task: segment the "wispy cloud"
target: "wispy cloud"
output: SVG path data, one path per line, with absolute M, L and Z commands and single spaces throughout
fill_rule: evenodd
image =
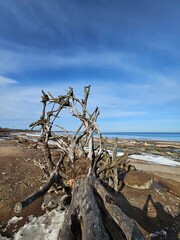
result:
M 32 122 L 39 118 L 41 111 L 41 90 L 50 91 L 55 96 L 65 93 L 69 86 L 74 87 L 75 94 L 82 98 L 83 92 L 83 85 L 92 84 L 91 91 L 89 98 L 89 108 L 91 112 L 97 105 L 100 109 L 100 115 L 99 120 L 101 123 L 104 130 L 112 128 L 111 121 L 116 118 L 116 122 L 134 118 L 141 120 L 148 116 L 152 119 L 153 115 L 159 115 L 159 109 L 163 106 L 168 106 L 167 104 L 179 96 L 179 90 L 176 85 L 171 86 L 171 91 L 169 91 L 169 86 L 166 82 L 162 87 L 162 82 L 155 81 L 154 84 L 144 85 L 113 82 L 111 80 L 104 82 L 95 80 L 90 82 L 85 80 L 84 82 L 77 80 L 67 82 L 63 81 L 60 83 L 55 83 L 39 84 L 39 86 L 31 85 L 32 86 L 12 85 L 7 85 L 2 89 L 0 91 L 0 109 L 1 115 L 0 122 L 5 121 L 13 122 L 14 126 L 20 124 L 26 127 Z M 74 129 L 76 125 L 69 120 L 67 113 L 61 120 L 66 119 L 63 122 L 64 126 L 68 129 L 74 125 Z M 104 124 L 103 121 L 106 121 L 106 129 Z M 168 92 L 172 93 L 166 96 Z
M 0 86 L 3 86 L 12 84 L 16 84 L 19 82 L 15 80 L 14 79 L 2 76 L 0 76 Z
M 115 52 L 109 51 L 93 52 L 87 51 L 77 52 L 70 55 L 65 53 L 50 53 L 47 51 L 42 51 L 38 52 L 30 48 L 26 48 L 25 51 L 21 52 L 13 50 L 4 50 L 0 49 L 0 73 L 19 72 L 23 72 L 30 71 L 43 68 L 50 69 L 59 69 L 67 67 L 85 67 L 89 68 L 106 67 L 111 67 L 116 68 L 127 71 L 140 71 L 140 68 L 135 64 L 136 56 L 131 53 L 125 52 Z

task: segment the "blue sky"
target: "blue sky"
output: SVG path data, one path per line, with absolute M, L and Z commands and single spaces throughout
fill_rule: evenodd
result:
M 78 96 L 83 95 L 83 85 L 91 84 L 91 93 L 89 101 L 89 108 L 92 109 L 99 105 L 100 113 L 98 123 L 102 131 L 180 131 L 180 13 L 180 0 L 158 0 L 154 1 L 140 0 L 85 0 L 37 0 L 0 0 L 0 127 L 28 128 L 29 124 L 37 119 L 41 112 L 41 105 L 40 101 L 41 89 L 48 90 L 56 96 L 65 93 L 69 86 L 73 87 Z M 70 130 L 76 129 L 76 124 L 65 114 L 58 124 Z

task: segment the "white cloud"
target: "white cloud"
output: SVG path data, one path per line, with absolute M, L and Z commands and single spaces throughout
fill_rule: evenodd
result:
M 174 88 L 178 87 L 178 84 L 176 80 L 172 77 L 170 77 L 162 75 L 158 75 L 157 77 L 164 87 L 170 88 Z
M 61 94 L 65 94 L 68 89 L 67 83 L 61 83 L 55 84 L 49 83 L 49 85 L 34 86 L 30 86 L 14 85 L 5 86 L 4 89 L 0 88 L 0 110 L 1 114 L 0 121 L 0 126 L 4 125 L 12 127 L 12 126 L 22 128 L 26 128 L 33 122 L 39 119 L 42 111 L 41 96 L 41 90 L 49 91 L 56 97 Z M 68 129 L 73 127 L 72 122 L 67 118 L 67 114 L 63 111 L 63 117 L 61 117 L 60 122 L 65 123 L 67 128 Z M 70 86 L 74 86 L 71 83 Z M 78 88 L 80 89 L 80 85 Z M 77 123 L 74 124 L 77 125 Z M 82 91 L 83 93 L 83 88 Z
M 14 79 L 2 76 L 0 76 L 0 86 L 3 86 L 12 84 L 16 84 L 19 82 L 15 80 Z
M 10 72 L 22 72 L 30 70 L 43 69 L 41 68 L 52 69 L 57 69 L 67 67 L 111 67 L 116 68 L 127 71 L 132 71 L 141 72 L 142 70 L 135 64 L 136 58 L 134 55 L 127 52 L 112 52 L 104 51 L 100 52 L 78 51 L 72 55 L 68 55 L 65 53 L 57 53 L 59 52 L 53 54 L 45 51 L 40 51 L 38 52 L 32 48 L 27 48 L 22 50 L 25 52 L 17 52 L 13 50 L 4 50 L 0 49 L 0 74 L 6 74 Z
M 42 107 L 40 102 L 41 100 L 41 90 L 50 91 L 55 97 L 62 94 L 65 94 L 68 89 L 68 86 L 72 86 L 76 95 L 81 98 L 83 97 L 83 86 L 90 84 L 92 85 L 89 100 L 88 108 L 91 113 L 97 105 L 100 109 L 100 115 L 99 119 L 104 130 L 112 128 L 115 130 L 115 125 L 109 123 L 115 119 L 118 121 L 137 119 L 152 118 L 152 114 L 160 114 L 162 105 L 163 103 L 166 108 L 168 103 L 174 100 L 178 101 L 180 88 L 176 79 L 172 84 L 168 81 L 162 81 L 162 76 L 160 79 L 157 75 L 152 82 L 148 81 L 145 83 L 130 83 L 132 84 L 127 83 L 117 82 L 110 80 L 104 81 L 95 79 L 91 81 L 73 79 L 73 81 L 66 81 L 61 78 L 61 82 L 56 83 L 52 81 L 47 84 L 24 86 L 20 84 L 7 84 L 2 88 L 0 88 L 0 107 L 1 117 L 0 125 L 2 125 L 2 121 L 7 123 L 11 121 L 16 128 L 16 122 L 20 127 L 27 127 L 32 122 L 38 119 L 41 113 Z M 62 118 L 61 116 L 60 121 L 65 128 L 70 129 L 76 128 L 76 123 L 68 118 L 68 114 L 65 114 Z M 22 120 L 24 125 L 22 126 Z M 102 122 L 106 122 L 106 124 Z

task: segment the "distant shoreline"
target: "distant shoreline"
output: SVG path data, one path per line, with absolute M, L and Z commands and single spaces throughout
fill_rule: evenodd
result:
M 180 141 L 163 140 L 149 139 L 124 139 L 118 138 L 118 142 L 116 138 L 112 138 L 106 137 L 108 138 L 104 138 L 105 143 L 111 153 L 115 142 L 118 144 L 117 147 L 118 154 L 122 154 L 124 151 L 128 151 L 132 152 L 131 157 L 139 160 L 142 161 L 155 162 L 159 164 L 170 165 L 168 166 L 175 165 L 180 166 Z M 37 143 L 40 136 L 40 131 L 9 131 L 8 133 L 4 132 L 4 134 L 1 130 L 0 135 L 0 141 L 4 140 L 19 139 L 20 143 L 21 142 L 25 141 L 23 139 L 26 141 Z M 95 135 L 95 145 L 98 140 Z M 50 141 L 49 144 L 53 145 L 53 141 Z M 62 135 L 64 134 L 59 134 Z
M 180 133 L 178 132 L 102 132 L 102 135 L 107 137 L 108 138 L 112 138 L 125 139 L 130 140 L 147 141 L 176 141 L 180 142 Z
M 148 141 L 173 142 L 180 142 L 180 132 L 101 132 L 101 133 L 104 138 L 113 139 L 126 140 L 132 141 L 130 140 L 139 141 Z M 7 135 L 11 133 L 22 133 L 39 133 L 40 131 L 41 130 L 22 129 L 16 129 L 4 128 L 0 128 L 0 137 L 3 135 Z M 62 131 L 53 131 L 56 133 L 65 133 Z M 72 131 L 68 131 L 70 134 L 74 132 Z M 96 138 L 96 133 L 95 136 Z

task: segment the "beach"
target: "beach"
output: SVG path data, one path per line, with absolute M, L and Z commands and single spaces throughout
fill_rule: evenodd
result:
M 180 161 L 179 156 L 180 142 L 176 141 L 166 141 L 121 139 L 118 142 L 119 155 L 123 151 L 129 150 L 133 153 L 129 157 L 129 164 L 135 168 L 128 172 L 124 179 L 124 185 L 121 191 L 120 199 L 122 209 L 126 214 L 134 219 L 143 233 L 146 239 L 180 239 L 180 191 L 179 187 L 180 181 Z M 23 209 L 21 213 L 15 214 L 13 209 L 16 203 L 24 199 L 32 193 L 38 190 L 44 183 L 41 169 L 34 163 L 43 158 L 44 154 L 42 148 L 37 145 L 36 141 L 26 141 L 24 137 L 16 136 L 12 137 L 8 134 L 5 136 L 1 136 L 0 145 L 0 228 L 1 240 L 2 236 L 10 238 L 26 223 L 30 222 L 29 216 L 42 216 L 45 212 L 41 207 L 44 200 L 43 196 L 27 207 Z M 116 140 L 108 138 L 106 143 L 111 151 L 112 146 Z M 58 156 L 57 149 L 52 148 L 52 155 L 54 159 Z M 16 216 L 20 220 L 12 224 L 9 220 Z M 24 240 L 29 238 L 20 238 Z M 29 133 L 32 137 L 33 133 Z

